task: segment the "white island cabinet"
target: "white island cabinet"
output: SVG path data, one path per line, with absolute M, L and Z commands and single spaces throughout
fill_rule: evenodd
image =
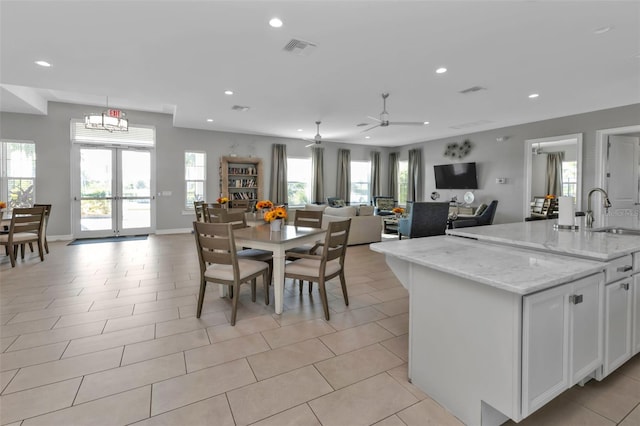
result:
M 524 297 L 523 316 L 523 362 L 522 377 L 523 383 L 522 416 L 526 417 L 567 389 L 598 369 L 602 363 L 603 348 L 602 343 L 602 275 L 593 275 L 570 283 Z
M 518 422 L 574 384 L 592 374 L 602 363 L 604 267 L 602 263 L 480 243 L 455 237 L 431 237 L 426 238 L 371 244 L 371 249 L 385 254 L 388 264 L 409 292 L 410 303 L 409 338 L 409 377 L 414 384 L 468 425 L 498 425 L 510 418 Z
M 604 325 L 603 343 L 604 355 L 603 365 L 596 372 L 595 378 L 601 380 L 611 373 L 640 351 L 640 237 L 630 233 L 614 234 L 592 229 L 575 231 L 554 229 L 554 221 L 537 221 L 535 222 L 515 223 L 447 230 L 447 234 L 474 239 L 478 241 L 530 249 L 605 262 Z

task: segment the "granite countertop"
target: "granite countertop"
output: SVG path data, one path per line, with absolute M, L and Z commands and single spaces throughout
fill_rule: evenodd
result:
M 539 220 L 541 221 L 522 222 L 446 230 L 447 234 L 466 237 L 488 242 L 498 243 L 544 251 L 575 256 L 602 261 L 608 261 L 631 253 L 640 251 L 640 237 L 631 235 L 619 235 L 582 229 L 577 231 L 567 230 L 557 230 L 552 227 L 558 220 Z
M 557 255 L 480 242 L 472 240 L 447 236 L 432 237 L 370 244 L 370 249 L 396 258 L 485 284 L 496 288 L 523 295 L 528 294 L 575 280 L 601 271 L 606 267 L 603 263 Z

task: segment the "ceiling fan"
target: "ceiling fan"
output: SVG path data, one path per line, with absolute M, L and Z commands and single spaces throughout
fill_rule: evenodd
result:
M 321 148 L 322 137 L 319 132 L 319 127 L 321 123 L 321 121 L 316 121 L 317 131 L 316 136 L 315 134 L 314 139 L 304 139 L 302 140 L 313 141 L 313 143 L 306 145 L 306 147 L 311 148 Z
M 362 131 L 366 132 L 373 129 L 377 127 L 386 127 L 390 125 L 416 125 L 423 126 L 429 123 L 427 121 L 419 122 L 407 122 L 389 121 L 389 114 L 386 109 L 386 101 L 389 96 L 389 93 L 382 93 L 383 105 L 383 109 L 381 113 L 379 118 L 369 116 L 367 117 L 379 123 Z

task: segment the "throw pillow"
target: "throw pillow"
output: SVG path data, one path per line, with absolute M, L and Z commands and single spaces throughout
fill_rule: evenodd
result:
M 345 217 L 353 217 L 357 215 L 356 206 L 348 206 L 346 207 L 328 207 L 323 211 L 327 215 Z
M 327 207 L 327 205 L 325 204 L 319 204 L 321 205 L 313 204 L 306 204 L 305 206 L 305 210 L 316 211 L 324 211 Z
M 361 216 L 372 216 L 374 213 L 374 206 L 360 206 L 358 210 L 358 215 Z

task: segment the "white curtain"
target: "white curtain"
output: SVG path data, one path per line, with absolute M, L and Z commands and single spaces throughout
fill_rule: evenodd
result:
M 371 169 L 370 173 L 371 179 L 370 191 L 370 195 L 369 199 L 372 200 L 374 196 L 381 195 L 380 190 L 380 168 L 381 170 L 380 161 L 380 152 L 374 150 L 371 154 Z
M 312 202 L 319 204 L 323 203 L 324 199 L 324 182 L 323 159 L 324 148 L 318 148 L 312 149 Z
M 546 183 L 546 195 L 554 195 L 557 197 L 562 196 L 562 164 L 564 157 L 564 152 L 547 153 L 547 167 L 545 185 Z
M 389 166 L 388 195 L 394 198 L 394 200 L 398 200 L 398 167 L 399 169 L 398 158 L 399 154 L 397 152 L 393 152 L 389 154 Z
M 338 168 L 337 181 L 336 196 L 344 201 L 348 205 L 350 201 L 350 186 L 351 182 L 350 175 L 350 150 L 346 149 L 338 149 Z
M 282 144 L 273 144 L 272 149 L 272 163 L 270 189 L 270 200 L 277 205 L 284 205 L 288 203 L 287 172 L 287 168 L 286 145 Z
M 408 178 L 407 201 L 423 201 L 423 186 L 422 163 L 422 149 L 415 149 L 409 150 L 408 155 L 409 155 L 408 162 Z

